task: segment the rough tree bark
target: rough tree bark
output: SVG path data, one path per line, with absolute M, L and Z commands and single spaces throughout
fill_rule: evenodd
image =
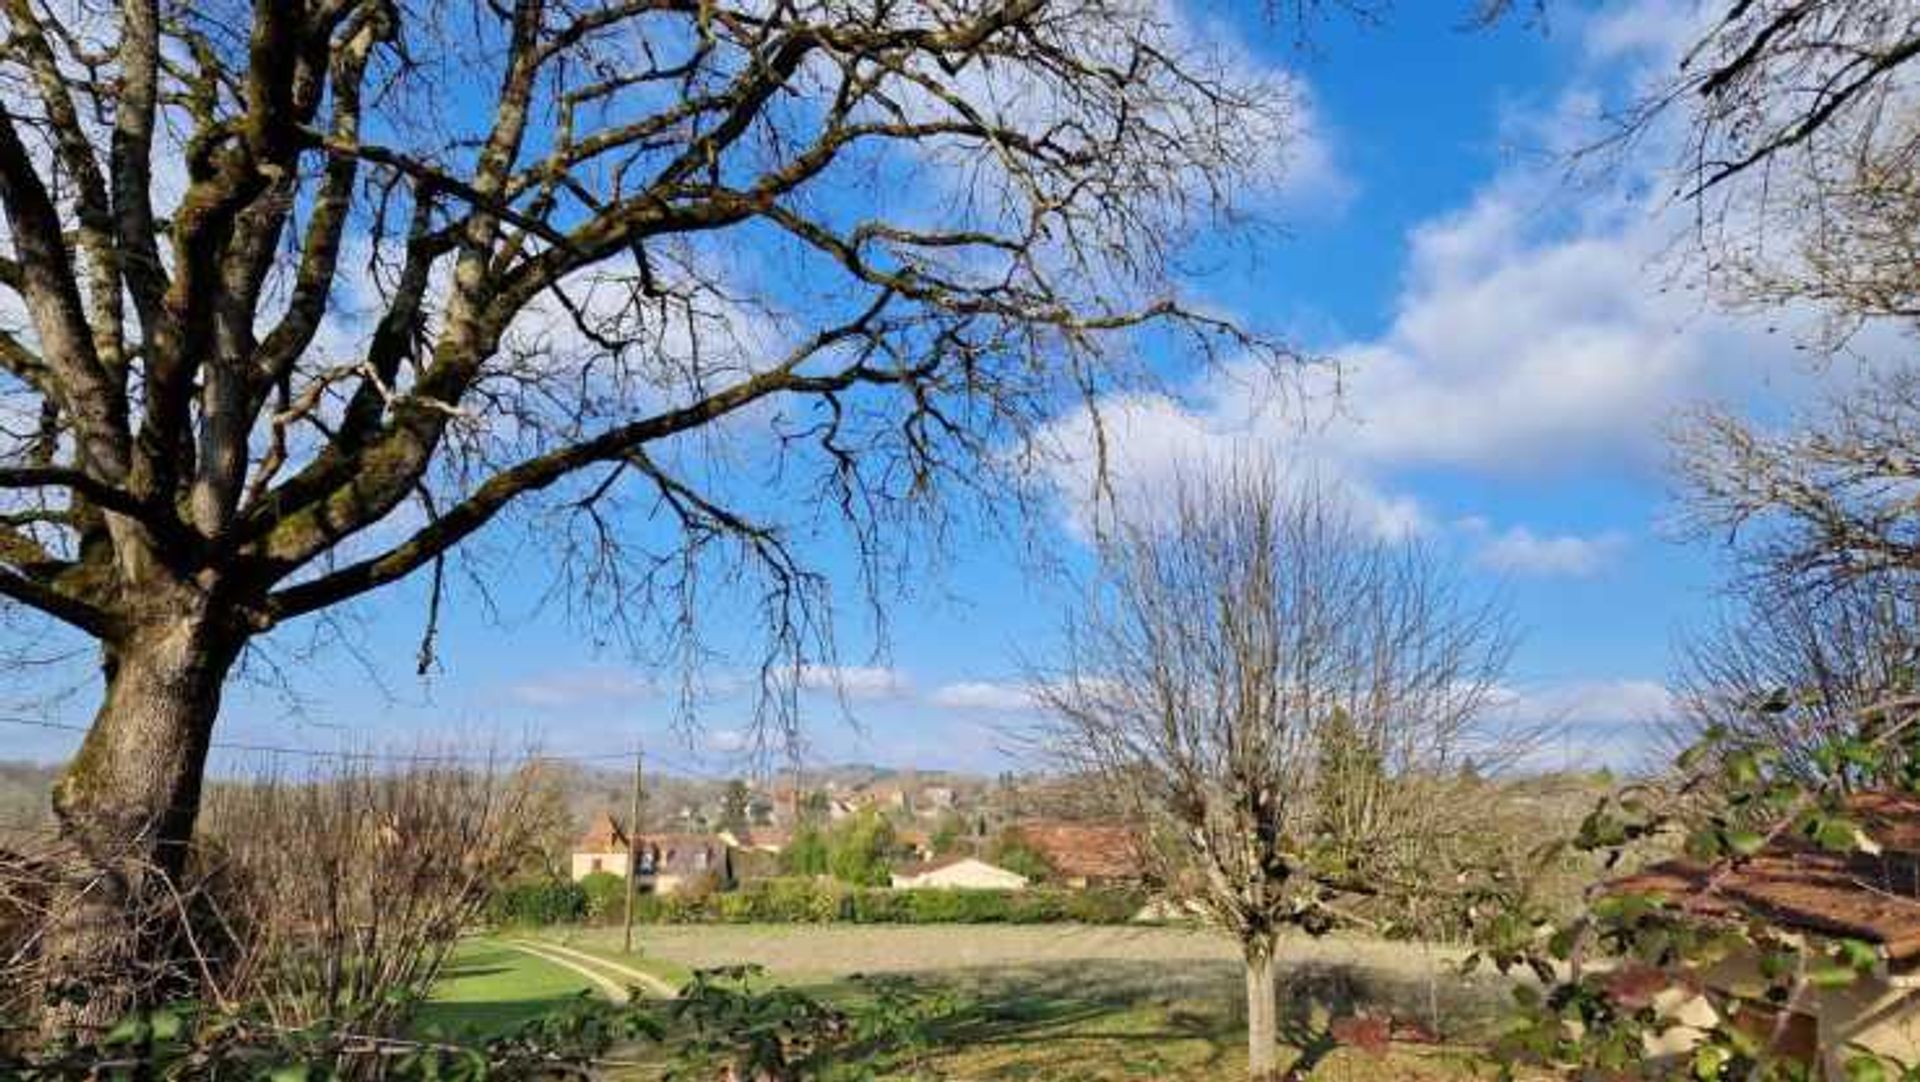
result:
M 58 854 L 45 961 L 50 1005 L 44 1022 L 48 1031 L 93 1030 L 113 1023 L 131 1004 L 178 983 L 176 946 L 184 904 L 175 888 L 184 872 L 200 797 L 206 757 L 225 682 L 246 638 L 230 614 L 214 612 L 190 591 L 172 590 L 141 621 L 102 646 L 104 695 L 82 747 L 55 784 L 53 804 L 64 845 Z

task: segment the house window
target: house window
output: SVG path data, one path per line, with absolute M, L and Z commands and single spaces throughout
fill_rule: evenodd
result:
M 591 859 L 590 866 L 590 870 L 593 874 L 603 871 L 603 863 L 600 858 L 596 857 Z

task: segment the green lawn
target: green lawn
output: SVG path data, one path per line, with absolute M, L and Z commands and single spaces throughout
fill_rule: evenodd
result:
M 565 968 L 488 940 L 469 940 L 457 947 L 431 1000 L 420 1011 L 415 1024 L 420 1033 L 435 1032 L 452 1037 L 491 1038 L 595 990 L 587 979 Z
M 533 929 L 513 936 L 536 941 L 549 941 L 659 978 L 676 987 L 683 985 L 693 977 L 693 968 L 655 951 L 648 950 L 645 938 L 649 930 L 641 929 L 635 951 L 630 954 L 623 950 L 621 935 L 617 930 L 560 927 L 547 929 Z M 616 972 L 609 974 L 617 980 L 620 976 Z

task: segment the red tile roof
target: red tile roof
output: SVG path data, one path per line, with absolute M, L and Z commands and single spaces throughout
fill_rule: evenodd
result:
M 1850 812 L 1882 850 L 1878 855 L 1830 853 L 1793 838 L 1777 841 L 1752 859 L 1731 868 L 1710 866 L 1688 860 L 1667 861 L 1610 883 L 1608 891 L 1656 894 L 1673 908 L 1708 917 L 1759 916 L 1799 931 L 1861 939 L 1879 944 L 1889 960 L 1900 961 L 1920 957 L 1920 799 L 1879 792 L 1854 795 L 1849 802 Z
M 602 812 L 594 821 L 576 845 L 576 852 L 602 854 L 627 852 L 630 843 L 625 830 L 610 813 Z
M 1057 873 L 1068 878 L 1095 880 L 1132 880 L 1141 876 L 1136 833 L 1124 825 L 1062 822 L 1032 822 L 1018 825 L 1016 830 L 1021 839 L 1038 852 Z

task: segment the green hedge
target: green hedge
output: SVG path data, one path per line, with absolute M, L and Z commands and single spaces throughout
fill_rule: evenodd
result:
M 1110 924 L 1128 923 L 1146 902 L 1142 892 L 1120 889 L 1061 890 L 1048 888 L 1019 891 L 947 889 L 894 890 L 850 887 L 832 880 L 786 877 L 752 881 L 733 891 L 698 896 L 650 895 L 641 897 L 636 917 L 651 923 L 1008 923 L 1029 924 L 1067 921 Z
M 487 916 L 493 923 L 541 925 L 579 921 L 588 915 L 588 893 L 579 883 L 542 879 L 511 882 L 495 890 L 487 902 Z

